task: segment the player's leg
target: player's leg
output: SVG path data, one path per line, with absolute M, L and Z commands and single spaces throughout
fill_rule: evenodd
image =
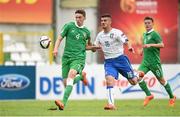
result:
M 82 80 L 83 83 L 86 87 L 88 85 L 88 81 L 86 76 L 86 72 L 82 71 L 84 72 L 79 73 L 74 80 L 73 84 L 75 84 L 81 80 Z
M 64 94 L 63 101 L 63 103 L 65 106 L 71 93 L 73 88 L 74 80 L 76 77 L 77 73 L 81 73 L 83 68 L 84 68 L 84 60 L 79 61 L 81 60 L 75 60 L 71 62 L 70 66 L 70 70 L 68 74 L 67 83 L 67 84 Z
M 67 63 L 67 59 L 63 59 L 62 70 L 63 74 L 62 72 L 63 78 L 67 77 L 66 81 L 66 85 L 64 93 L 62 102 L 58 100 L 55 101 L 56 105 L 58 106 L 60 110 L 62 110 L 65 108 L 63 107 L 67 105 L 66 104 L 71 93 L 73 88 L 74 80 L 77 74 L 77 73 L 81 73 L 82 69 L 84 68 L 84 64 L 83 64 L 84 62 L 78 60 L 68 61 Z M 70 67 L 64 67 L 68 65 Z M 67 74 L 68 72 L 68 76 Z
M 130 84 L 135 85 L 137 84 L 140 78 L 139 77 L 139 73 L 135 74 L 135 72 L 132 67 L 130 62 L 127 56 L 123 55 L 122 55 L 118 58 L 116 59 L 119 61 L 116 61 L 116 68 L 118 68 L 118 70 L 121 74 L 122 75 L 125 77 L 126 77 Z M 142 78 L 144 76 L 143 74 Z
M 161 64 L 155 64 L 152 68 L 151 70 L 154 74 L 160 83 L 160 84 L 164 86 L 165 89 L 168 94 L 170 99 L 169 102 L 169 106 L 174 106 L 175 102 L 176 96 L 173 95 L 171 88 L 168 82 L 164 79 L 163 74 L 163 73 L 162 69 Z
M 116 108 L 114 102 L 114 82 L 115 78 L 118 78 L 118 71 L 113 67 L 112 62 L 111 60 L 105 60 L 104 68 L 105 70 L 106 86 L 107 92 L 108 104 L 103 108 L 106 110 L 115 110 Z
M 143 103 L 143 106 L 147 106 L 152 99 L 154 99 L 154 97 L 151 93 L 146 84 L 144 80 L 142 79 L 143 80 L 139 81 L 139 85 L 141 89 L 145 92 L 146 96 Z M 150 69 L 142 62 L 138 69 L 138 71 L 143 72 L 145 75 Z
M 62 73 L 63 81 L 65 89 L 66 89 L 67 83 L 67 79 L 70 68 L 69 60 L 68 59 L 64 59 L 63 57 L 62 62 Z M 59 100 L 55 100 L 55 104 L 59 107 L 59 110 L 64 110 L 64 103 Z M 65 96 L 65 93 L 64 94 Z M 64 98 L 64 97 L 63 96 L 63 98 Z
M 73 89 L 73 84 L 75 76 L 76 78 L 77 72 L 77 71 L 73 69 L 69 69 L 71 70 L 69 71 L 66 85 L 64 93 L 62 102 L 58 100 L 55 101 L 56 105 L 58 106 L 60 110 L 64 110 L 64 108 L 66 105 L 69 97 Z
M 71 63 L 71 67 L 72 65 L 74 70 L 75 68 L 78 72 L 78 74 L 74 79 L 73 85 L 74 84 L 75 84 L 81 80 L 82 80 L 82 81 L 84 85 L 88 85 L 88 81 L 86 77 L 86 73 L 84 72 L 82 72 L 83 67 L 84 69 L 85 61 L 83 60 L 75 60 Z
M 107 88 L 106 86 L 107 92 L 108 104 L 103 108 L 106 110 L 115 110 L 116 108 L 114 104 L 114 77 L 112 76 L 106 76 L 106 82 Z
M 149 102 L 149 101 L 153 99 L 154 96 L 150 93 L 149 89 L 148 89 L 146 84 L 142 78 L 138 78 L 140 75 L 137 76 L 135 75 L 129 60 L 128 57 L 125 56 L 121 58 L 121 61 L 124 63 L 121 63 L 122 68 L 120 69 L 120 73 L 125 77 L 126 77 L 131 84 L 134 85 L 138 83 L 139 83 L 139 84 L 142 89 L 146 94 L 147 96 L 144 101 L 143 105 L 146 106 Z M 148 69 L 142 69 L 139 71 L 143 73 L 143 74 L 148 72 Z M 145 75 L 140 76 L 142 77 Z M 143 71 L 145 72 L 142 72 Z M 142 80 L 139 80 L 140 79 Z
M 145 92 L 146 96 L 150 96 L 151 94 L 144 80 L 141 80 L 139 83 L 139 85 L 144 92 Z M 138 71 L 143 72 L 145 75 L 150 69 L 143 63 L 142 62 L 138 69 Z
M 77 73 L 77 71 L 73 69 L 70 69 L 67 80 L 67 85 L 64 92 L 63 101 L 64 106 L 65 106 L 72 91 L 73 87 L 74 78 L 76 77 Z

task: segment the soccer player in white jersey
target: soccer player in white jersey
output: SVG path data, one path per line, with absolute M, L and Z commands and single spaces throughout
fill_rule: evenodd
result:
M 138 81 L 142 79 L 143 75 L 142 73 L 141 76 L 141 78 L 138 78 L 140 75 L 136 76 L 133 70 L 129 60 L 127 56 L 125 55 L 124 54 L 124 47 L 122 46 L 126 45 L 127 46 L 129 51 L 134 52 L 134 49 L 128 43 L 128 39 L 124 33 L 121 30 L 117 29 L 111 27 L 112 19 L 110 14 L 105 14 L 101 16 L 101 25 L 103 30 L 100 32 L 98 34 L 96 38 L 95 45 L 99 46 L 101 47 L 104 54 L 105 62 L 104 61 L 105 76 L 107 88 L 108 104 L 103 108 L 106 110 L 115 110 L 116 108 L 115 103 L 114 105 L 113 90 L 114 80 L 117 79 L 118 79 L 118 73 L 119 73 L 126 78 L 131 83 L 129 84 L 135 85 L 139 82 Z

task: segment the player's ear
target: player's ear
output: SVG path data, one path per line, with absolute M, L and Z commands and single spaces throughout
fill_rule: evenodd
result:
M 111 25 L 112 22 L 112 19 L 110 18 L 108 18 L 108 19 Z
M 110 24 L 112 24 L 112 20 L 109 20 Z

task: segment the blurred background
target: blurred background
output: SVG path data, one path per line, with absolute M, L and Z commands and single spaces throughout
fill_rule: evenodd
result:
M 123 31 L 128 37 L 131 43 L 138 53 L 139 52 L 140 46 L 140 38 L 145 30 L 143 23 L 143 18 L 146 16 L 152 16 L 155 20 L 155 28 L 162 36 L 166 47 L 162 50 L 161 54 L 162 62 L 166 64 L 173 63 L 175 64 L 180 62 L 180 40 L 178 37 L 178 21 L 179 17 L 178 6 L 178 0 L 172 0 L 170 4 L 168 0 L 161 1 L 161 0 L 94 0 L 75 0 L 77 1 L 69 0 L 15 0 L 1 0 L 0 3 L 0 62 L 1 65 L 34 65 L 55 64 L 59 64 L 63 53 L 64 43 L 62 43 L 59 49 L 59 53 L 57 58 L 53 58 L 52 54 L 53 46 L 57 36 L 60 32 L 63 25 L 68 22 L 74 20 L 74 11 L 77 9 L 85 9 L 87 13 L 87 18 L 85 24 L 91 32 L 92 42 L 94 42 L 96 35 L 100 30 L 99 25 L 99 16 L 103 13 L 108 13 L 112 14 L 113 20 L 113 27 L 117 28 Z M 87 64 L 98 63 L 103 63 L 103 56 L 101 52 L 93 53 L 91 52 L 87 52 Z M 41 35 L 48 35 L 52 39 L 52 43 L 50 48 L 45 50 L 40 48 L 39 44 L 39 40 Z M 126 52 L 130 58 L 132 63 L 139 64 L 142 58 L 137 55 L 133 55 Z
M 137 53 L 140 51 L 140 39 L 144 31 L 145 31 L 143 22 L 144 16 L 150 16 L 154 18 L 155 22 L 155 28 L 162 36 L 165 48 L 161 49 L 161 55 L 165 76 L 172 81 L 173 87 L 173 91 L 178 91 L 180 84 L 180 32 L 179 28 L 180 26 L 179 19 L 180 1 L 176 0 L 99 0 L 0 0 L 0 77 L 0 99 L 13 99 L 13 92 L 15 95 L 19 93 L 19 97 L 14 97 L 20 99 L 38 98 L 39 99 L 52 99 L 61 97 L 63 89 L 62 87 L 61 68 L 61 58 L 63 54 L 64 46 L 64 39 L 59 48 L 59 53 L 57 58 L 54 58 L 52 54 L 54 43 L 64 24 L 74 20 L 74 13 L 76 9 L 84 9 L 87 14 L 85 24 L 91 32 L 92 42 L 94 42 L 96 35 L 100 30 L 99 17 L 104 13 L 111 13 L 113 21 L 112 26 L 121 30 L 128 36 L 130 42 Z M 77 85 L 77 89 L 72 97 L 76 99 L 80 94 L 84 99 L 89 95 L 90 99 L 106 97 L 100 93 L 103 90 L 97 86 L 103 85 L 104 79 L 103 63 L 104 59 L 101 51 L 93 53 L 91 51 L 87 51 L 86 67 L 85 69 L 89 75 L 88 76 L 90 83 L 89 87 L 85 90 L 84 86 Z M 155 89 L 157 94 L 160 98 L 164 98 L 168 95 L 164 94 L 164 90 L 156 91 L 160 89 L 156 86 L 157 80 L 151 73 L 147 78 L 147 82 L 150 87 Z M 42 49 L 39 44 L 40 38 L 42 35 L 46 35 L 50 37 L 52 42 L 50 47 L 47 49 Z M 125 52 L 129 57 L 136 69 L 143 58 L 138 55 L 129 54 L 126 49 Z M 125 79 L 117 83 L 117 87 L 121 87 L 122 92 L 127 93 L 127 89 L 130 86 Z M 27 83 L 21 84 L 21 88 L 15 85 L 22 80 Z M 24 80 L 26 78 L 18 76 L 20 74 L 27 77 L 28 80 Z M 128 98 L 132 98 L 132 92 Z M 142 98 L 144 96 L 139 95 L 138 98 Z M 13 74 L 17 74 L 14 76 L 10 76 Z M 96 79 L 97 76 L 100 79 Z M 123 99 L 123 96 L 119 97 Z

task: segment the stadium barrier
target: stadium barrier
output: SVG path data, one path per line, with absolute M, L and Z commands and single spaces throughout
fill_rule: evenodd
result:
M 45 66 L 0 66 L 0 99 L 32 99 L 47 100 L 62 99 L 64 90 L 63 81 L 61 74 L 61 66 L 57 65 L 47 65 Z M 89 82 L 88 86 L 84 86 L 81 81 L 76 84 L 73 89 L 70 99 L 78 100 L 80 99 L 84 100 L 99 99 L 106 99 L 106 84 L 104 76 L 104 69 L 103 65 L 91 64 L 86 66 L 84 70 L 87 74 L 87 77 Z M 115 88 L 115 99 L 141 99 L 145 97 L 145 95 L 140 88 L 139 85 L 131 86 L 125 78 L 120 75 L 118 80 L 116 81 L 114 86 Z M 180 96 L 180 64 L 164 64 L 163 67 L 164 75 L 170 84 L 175 95 L 179 98 Z M 149 73 L 145 75 L 144 79 L 151 92 L 155 95 L 155 98 L 169 98 L 164 88 L 160 84 L 155 77 L 150 71 Z M 133 68 L 137 69 L 139 65 L 133 65 Z
M 38 66 L 36 70 L 36 99 L 48 100 L 55 99 L 62 99 L 63 95 L 64 88 L 63 84 L 63 80 L 61 76 L 61 66 Z M 89 81 L 89 85 L 85 86 L 80 82 L 75 85 L 74 86 L 73 91 L 70 97 L 70 99 L 106 99 L 106 88 L 104 74 L 104 69 L 103 65 L 99 65 L 96 64 L 92 65 L 87 65 L 84 70 L 87 74 L 87 77 Z M 145 97 L 145 95 L 140 88 L 139 85 L 131 86 L 126 79 L 120 75 L 118 80 L 116 81 L 115 86 L 115 98 L 120 99 L 140 99 Z M 176 65 L 172 65 L 163 65 L 163 69 L 165 78 L 168 80 L 171 86 L 173 91 L 177 96 L 178 97 L 180 97 L 179 90 L 180 92 L 180 64 Z M 155 98 L 168 98 L 168 96 L 164 88 L 160 84 L 155 77 L 150 71 L 144 78 L 150 90 L 155 96 Z M 138 65 L 133 65 L 133 68 L 138 68 Z

